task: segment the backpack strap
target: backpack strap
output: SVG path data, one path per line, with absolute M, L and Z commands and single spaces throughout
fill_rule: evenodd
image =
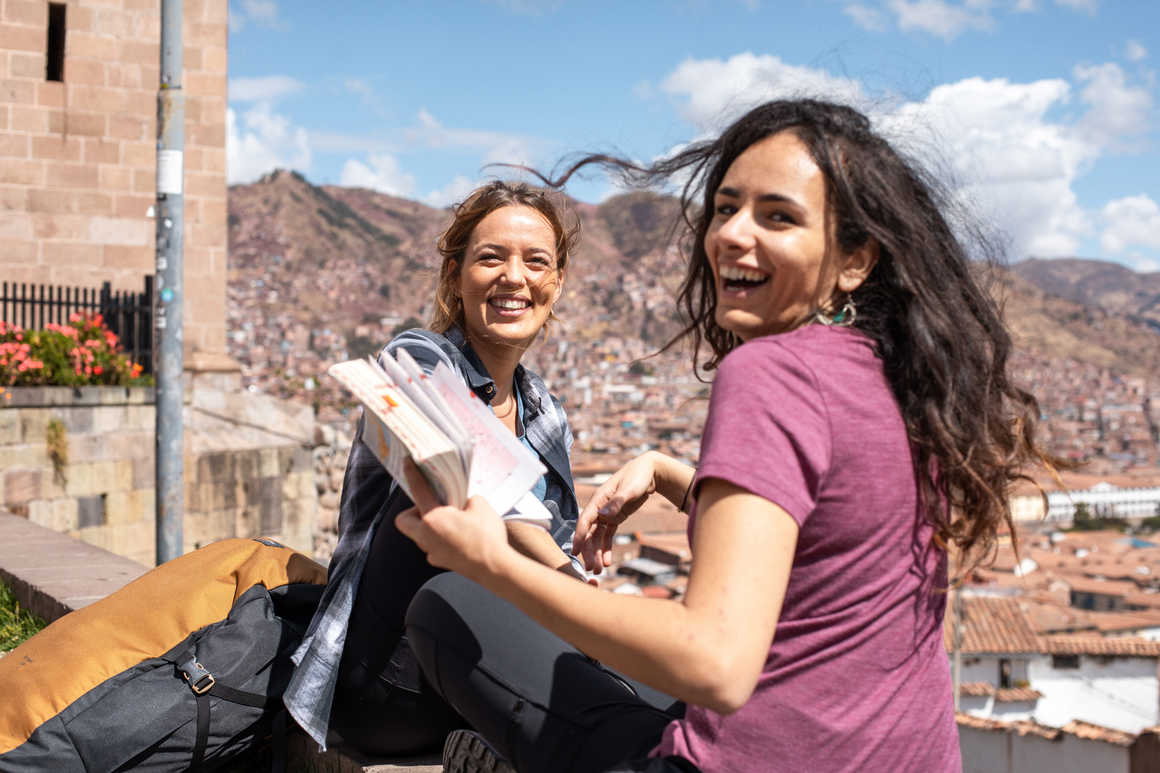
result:
M 280 705 L 281 701 L 280 697 L 273 697 L 236 689 L 220 683 L 213 676 L 194 656 L 177 667 L 195 695 L 196 703 L 196 736 L 191 758 L 190 769 L 195 770 L 201 766 L 208 741 L 210 722 L 210 699 L 214 697 L 234 703 L 264 709 Z M 275 750 L 285 740 L 286 728 L 284 716 L 275 717 L 274 738 Z M 278 754 L 276 750 L 274 766 L 278 768 Z M 277 719 L 282 719 L 280 727 Z

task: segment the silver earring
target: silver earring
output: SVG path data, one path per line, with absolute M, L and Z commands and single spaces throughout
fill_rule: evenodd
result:
M 839 311 L 831 316 L 828 316 L 824 310 L 820 309 L 815 313 L 815 320 L 820 323 L 827 326 L 848 327 L 852 326 L 856 318 L 857 310 L 852 298 L 848 298 Z

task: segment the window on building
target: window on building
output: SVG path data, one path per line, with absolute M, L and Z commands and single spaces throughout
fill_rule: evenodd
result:
M 1012 687 L 1012 665 L 1010 660 L 1006 659 L 1000 659 L 999 664 L 999 687 L 1002 689 L 1007 689 Z
M 46 60 L 46 80 L 51 81 L 63 81 L 65 49 L 66 3 L 48 3 L 48 18 Z
M 1078 669 L 1080 666 L 1079 655 L 1071 654 L 1063 655 L 1052 655 L 1052 667 L 1055 669 Z

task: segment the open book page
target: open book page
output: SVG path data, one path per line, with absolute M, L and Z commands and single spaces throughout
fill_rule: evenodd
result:
M 363 440 L 393 477 L 410 496 L 410 492 L 403 471 L 403 461 L 409 455 L 428 479 L 440 501 L 462 507 L 468 498 L 468 477 L 458 449 L 436 425 L 426 417 L 384 371 L 371 360 L 353 360 L 333 365 L 328 372 L 347 388 L 364 406 L 365 422 Z
M 470 469 L 472 448 L 470 436 L 443 402 L 442 397 L 425 385 L 426 375 L 406 350 L 401 348 L 393 356 L 388 352 L 382 358 L 381 366 L 385 369 L 387 375 L 415 404 L 417 408 L 441 430 L 460 452 L 463 469 Z
M 537 499 L 538 509 L 529 503 L 512 512 L 516 505 L 547 470 L 539 459 L 505 428 L 492 412 L 448 367 L 440 363 L 425 382 L 437 391 L 471 436 L 474 449 L 468 480 L 468 495 L 479 495 L 485 498 L 494 509 L 508 519 L 524 520 L 546 526 L 551 522 L 550 514 Z

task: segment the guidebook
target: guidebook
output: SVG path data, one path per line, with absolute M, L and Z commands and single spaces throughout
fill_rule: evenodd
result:
M 387 351 L 382 356 L 382 364 L 371 357 L 334 364 L 327 372 L 345 386 L 364 406 L 363 440 L 407 494 L 411 494 L 403 472 L 404 458 L 412 457 L 442 503 L 462 508 L 471 496 L 480 495 L 505 519 L 526 521 L 548 527 L 552 516 L 530 489 L 547 470 L 533 452 L 512 435 L 492 412 L 444 362 L 427 375 L 404 349 L 400 349 L 394 357 Z

